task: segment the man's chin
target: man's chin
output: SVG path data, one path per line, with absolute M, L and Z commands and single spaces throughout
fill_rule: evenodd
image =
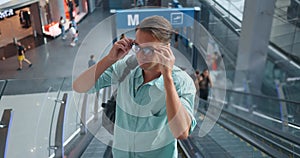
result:
M 154 63 L 140 63 L 139 66 L 144 70 L 151 70 L 157 65 Z

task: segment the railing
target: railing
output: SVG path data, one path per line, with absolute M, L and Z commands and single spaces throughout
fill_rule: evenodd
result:
M 66 91 L 71 91 L 69 85 L 71 84 L 71 80 L 63 78 L 57 78 L 55 79 L 43 79 L 21 80 L 8 80 L 3 82 L 2 87 L 2 94 L 0 102 L 0 111 L 7 109 L 12 109 L 14 112 L 14 123 L 12 124 L 8 139 L 7 138 L 6 153 L 7 157 L 47 157 L 55 152 L 49 149 L 49 142 L 51 142 L 50 149 L 54 141 L 54 137 L 49 137 L 49 131 L 51 135 L 55 135 L 56 126 L 50 129 L 52 111 L 54 114 L 53 122 L 57 121 L 58 113 L 54 105 L 62 97 L 58 94 L 65 86 L 69 87 Z M 65 129 L 70 133 L 64 133 L 64 143 L 74 131 L 67 126 Z M 71 114 L 68 113 L 66 120 L 70 120 L 77 113 Z M 72 119 L 74 123 L 79 120 L 80 119 Z M 24 141 L 19 141 L 21 136 Z M 63 81 L 69 81 L 68 83 Z
M 300 33 L 299 29 L 300 23 L 300 16 L 299 12 L 300 10 L 300 6 L 299 1 L 295 0 L 288 1 L 286 0 L 278 0 L 276 3 L 276 7 L 274 16 L 273 21 L 272 31 L 270 41 L 275 44 L 279 47 L 284 51 L 286 56 L 293 60 L 297 61 L 299 64 L 300 60 L 300 56 L 299 52 L 297 48 L 297 45 L 299 45 L 299 41 L 297 38 L 298 34 Z
M 0 157 L 2 158 L 6 158 L 7 150 L 7 145 L 8 137 L 10 130 L 12 119 L 12 109 L 5 109 L 2 115 L 2 118 L 0 122 Z
M 1 98 L 4 92 L 5 87 L 7 83 L 7 80 L 0 80 L 0 101 L 1 99 Z
M 60 101 L 61 105 L 60 105 L 58 117 L 56 125 L 55 140 L 54 149 L 55 147 L 55 157 L 60 158 L 60 157 L 64 157 L 64 145 L 63 147 L 64 141 L 63 143 L 64 136 L 63 138 L 65 130 L 64 131 L 65 116 L 66 118 L 65 114 L 67 98 L 67 94 L 65 93 L 63 96 L 62 100 Z
M 300 107 L 300 102 L 291 101 L 272 97 L 254 94 L 236 91 L 230 90 L 226 90 L 226 107 L 234 107 L 234 109 L 238 109 L 242 111 L 248 112 L 256 116 L 256 118 L 259 118 L 271 121 L 274 124 L 269 124 L 265 126 L 270 126 L 273 128 L 277 128 L 277 130 L 286 130 L 286 128 L 290 128 L 290 130 L 286 131 L 290 135 L 295 135 L 295 131 L 300 130 L 300 118 L 297 114 L 299 113 Z M 282 110 L 282 105 L 286 105 L 287 110 L 285 114 Z M 286 123 L 283 119 L 283 115 L 287 115 L 288 119 Z M 219 91 L 217 88 L 212 91 Z
M 95 99 L 95 94 L 85 94 L 85 96 L 78 94 L 73 94 L 71 87 L 72 82 L 70 78 L 61 78 L 57 79 L 38 79 L 29 81 L 23 80 L 10 80 L 2 82 L 2 88 L 1 92 L 2 96 L 0 110 L 13 105 L 17 113 L 16 116 L 15 121 L 19 123 L 28 122 L 31 120 L 30 124 L 26 124 L 27 127 L 15 125 L 12 133 L 11 134 L 11 138 L 8 142 L 8 156 L 13 157 L 38 157 L 59 156 L 54 152 L 58 149 L 55 143 L 55 137 L 51 137 L 56 134 L 57 127 L 52 127 L 52 122 L 59 120 L 59 114 L 56 103 L 64 97 L 60 95 L 62 94 L 68 95 L 68 99 L 64 103 L 66 106 L 64 110 L 65 115 L 62 141 L 58 141 L 63 144 L 61 148 L 66 147 L 81 134 L 83 135 L 88 133 L 86 128 L 91 121 L 98 118 L 97 116 L 99 109 L 98 99 Z M 227 91 L 233 99 L 231 100 L 226 100 L 230 105 L 236 103 L 238 111 L 244 108 L 244 104 L 239 105 L 249 100 L 257 106 L 251 106 L 252 107 L 256 107 L 251 111 L 258 116 L 264 116 L 269 117 L 274 116 L 273 121 L 279 123 L 281 128 L 282 126 L 280 111 L 271 109 L 271 112 L 267 111 L 266 107 L 261 104 L 265 100 L 255 99 L 247 99 L 240 101 L 241 97 L 235 97 L 233 92 Z M 298 117 L 295 121 L 296 112 L 297 107 L 290 102 L 286 102 L 289 108 L 288 112 L 293 116 L 288 125 L 288 129 L 292 129 L 293 125 L 298 124 Z M 14 142 L 19 142 L 19 136 L 18 131 L 23 131 L 26 135 L 25 144 Z M 105 98 L 110 96 L 110 92 L 101 91 L 97 98 L 104 97 L 103 102 Z M 21 110 L 21 106 L 14 100 L 21 100 L 25 106 Z M 231 53 L 231 49 L 222 47 L 226 45 L 218 45 L 221 50 L 227 50 Z M 267 105 L 271 107 L 275 103 L 279 108 L 281 103 L 269 101 L 273 104 Z M 231 34 L 235 34 L 239 30 L 234 30 Z M 222 38 L 226 40 L 230 37 L 227 36 Z M 30 140 L 34 140 L 32 144 L 28 143 Z M 27 115 L 29 112 L 30 113 L 30 120 Z M 291 133 L 297 135 L 297 131 Z M 229 17 L 233 17 L 231 13 Z M 31 121 L 35 119 L 35 123 Z M 13 152 L 18 151 L 17 154 Z M 264 115 L 258 115 L 262 113 Z M 12 150 L 14 147 L 15 151 Z
M 214 88 L 211 92 L 211 96 L 209 102 L 206 102 L 202 100 L 199 109 L 203 113 L 208 117 L 212 117 L 213 120 L 215 117 L 214 110 L 220 108 L 219 104 L 214 103 L 220 102 L 225 105 L 222 111 L 223 111 L 218 121 L 222 126 L 227 128 L 230 131 L 246 140 L 257 148 L 263 151 L 273 157 L 299 157 L 300 155 L 299 141 L 300 137 L 300 127 L 299 116 L 291 117 L 299 112 L 300 108 L 300 102 L 296 102 L 264 96 L 248 93 L 230 90 L 226 90 L 226 97 L 225 101 L 215 100 L 214 93 L 224 92 L 224 90 Z M 283 115 L 281 104 L 286 104 L 289 117 L 288 123 L 279 115 Z M 209 104 L 209 108 L 207 112 L 203 108 L 203 104 Z
M 241 23 L 242 25 L 243 13 L 243 8 L 239 8 L 233 2 L 229 0 L 221 1 L 223 0 L 207 0 L 207 1 L 215 10 L 221 12 L 219 13 L 223 15 L 223 18 L 229 18 L 227 19 L 234 23 L 232 26 L 238 26 L 237 31 L 240 31 Z M 236 2 L 239 2 L 244 3 L 244 0 L 240 0 Z M 243 5 L 241 6 L 243 7 Z
M 57 134 L 62 132 L 60 132 L 62 128 L 62 127 L 60 128 L 58 124 L 62 124 L 63 123 L 58 121 L 60 117 L 62 117 L 61 115 L 56 116 L 57 111 L 56 113 L 57 102 L 58 103 L 60 103 L 62 108 L 62 106 L 65 106 L 66 102 L 66 97 L 65 100 L 60 100 L 59 96 L 60 96 L 61 89 L 64 83 L 65 79 L 63 79 L 60 86 L 58 91 L 57 96 L 56 98 L 51 98 L 55 101 L 54 106 L 51 118 L 49 134 L 49 148 L 48 146 L 49 153 L 49 157 L 52 149 L 55 153 L 55 155 L 59 155 L 55 152 L 62 150 L 63 149 L 63 145 L 60 145 L 59 141 L 60 142 L 64 141 L 62 139 L 64 138 L 59 138 L 56 136 L 54 139 L 54 144 L 53 146 L 51 141 L 53 140 L 52 136 L 52 132 L 55 130 L 52 130 L 54 121 L 54 119 L 55 115 L 57 118 L 57 126 L 55 126 L 56 130 L 55 131 L 55 135 L 58 135 Z M 60 113 L 61 112 L 57 113 L 60 114 Z

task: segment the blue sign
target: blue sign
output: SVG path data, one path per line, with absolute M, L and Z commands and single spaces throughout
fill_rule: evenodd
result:
M 117 10 L 116 13 L 116 21 L 117 29 L 134 29 L 144 18 L 155 15 L 163 16 L 165 18 L 170 21 L 170 22 L 174 28 L 190 26 L 193 26 L 194 22 L 194 8 L 158 8 L 152 9 L 142 9 L 122 10 Z

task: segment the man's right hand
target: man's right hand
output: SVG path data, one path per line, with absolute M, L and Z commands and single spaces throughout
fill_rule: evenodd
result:
M 123 39 L 116 42 L 114 44 L 108 55 L 108 57 L 111 61 L 115 62 L 127 55 L 130 50 L 132 46 L 132 44 L 134 40 L 132 39 L 126 38 L 127 37 L 123 38 Z

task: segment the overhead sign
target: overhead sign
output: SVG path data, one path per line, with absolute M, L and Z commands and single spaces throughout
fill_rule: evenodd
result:
M 157 8 L 153 9 L 144 9 L 116 10 L 116 21 L 117 29 L 129 29 L 134 28 L 145 18 L 150 16 L 157 15 L 162 16 L 168 20 L 169 20 L 173 27 L 179 27 L 192 26 L 194 23 L 194 8 Z
M 13 16 L 14 14 L 14 13 L 13 9 L 7 9 L 9 10 L 0 11 L 0 19 L 2 19 L 6 17 Z

